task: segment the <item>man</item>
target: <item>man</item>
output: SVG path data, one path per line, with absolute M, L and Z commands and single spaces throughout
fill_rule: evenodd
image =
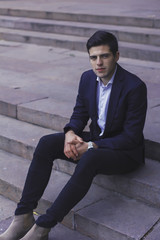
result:
M 110 33 L 103 31 L 98 31 L 87 41 L 87 48 L 89 55 L 92 69 L 82 74 L 75 107 L 69 123 L 64 127 L 64 133 L 54 134 L 42 137 L 37 145 L 27 177 L 22 196 L 15 212 L 15 217 L 11 225 L 7 231 L 0 236 L 0 240 L 14 240 L 19 239 L 28 240 L 32 239 L 37 240 L 41 240 L 48 239 L 48 234 L 51 228 L 61 221 L 64 217 L 85 195 L 88 191 L 94 177 L 98 174 L 122 174 L 130 172 L 136 169 L 144 163 L 144 146 L 143 129 L 145 120 L 147 104 L 146 87 L 144 83 L 136 76 L 128 72 L 117 64 L 119 57 L 118 45 L 116 37 Z M 77 163 L 74 173 L 57 198 L 50 208 L 35 222 L 33 216 L 33 211 L 42 195 L 48 183 L 52 169 L 53 161 L 58 158 L 63 159 Z M 90 132 L 86 133 L 83 131 L 89 119 L 91 119 Z

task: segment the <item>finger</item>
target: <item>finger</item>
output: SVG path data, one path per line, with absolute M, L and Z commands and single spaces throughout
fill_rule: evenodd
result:
M 83 139 L 77 136 L 76 138 L 66 143 L 77 145 L 76 144 L 85 142 L 83 140 Z
M 64 153 L 67 158 L 70 158 L 70 145 L 69 144 L 65 144 L 64 149 Z
M 71 158 L 70 157 L 67 151 L 65 150 L 64 149 L 64 153 L 67 158 Z
M 71 147 L 70 145 L 71 151 L 74 156 L 74 157 L 78 157 L 78 152 L 75 145 L 71 145 Z
M 66 143 L 73 145 L 75 145 L 79 143 L 79 140 L 75 139 L 72 140 Z
M 81 143 L 83 143 L 83 139 L 81 137 L 77 136 L 77 140 Z
M 78 152 L 77 154 L 77 152 L 74 145 L 66 144 L 64 152 L 65 154 L 68 158 L 72 158 L 72 159 L 76 160 Z

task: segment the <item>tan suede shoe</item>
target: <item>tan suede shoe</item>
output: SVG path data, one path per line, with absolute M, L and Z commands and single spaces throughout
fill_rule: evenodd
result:
M 33 216 L 33 213 L 29 213 L 27 214 L 14 216 L 14 218 L 11 224 L 7 230 L 2 234 L 0 236 L 0 240 L 19 240 L 21 238 L 31 229 L 35 222 L 35 220 Z
M 21 240 L 32 240 L 30 239 L 35 240 L 48 240 L 48 235 L 51 229 L 49 228 L 44 228 L 39 226 L 35 224 L 34 225 L 30 230 Z

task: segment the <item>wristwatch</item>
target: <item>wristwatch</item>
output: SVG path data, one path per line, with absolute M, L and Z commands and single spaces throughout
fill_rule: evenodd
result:
M 90 140 L 88 143 L 88 150 L 92 148 L 94 148 L 93 144 Z

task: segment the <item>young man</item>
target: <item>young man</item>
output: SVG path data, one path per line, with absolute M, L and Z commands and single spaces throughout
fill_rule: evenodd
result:
M 94 177 L 98 174 L 122 174 L 130 172 L 138 168 L 144 161 L 144 146 L 143 129 L 146 115 L 147 101 L 146 86 L 138 77 L 128 72 L 117 64 L 119 57 L 117 38 L 110 33 L 103 31 L 98 31 L 87 41 L 87 48 L 89 55 L 92 69 L 82 74 L 77 98 L 75 107 L 69 123 L 64 127 L 64 133 L 54 134 L 42 137 L 39 142 L 35 151 L 31 165 L 28 173 L 21 200 L 18 204 L 13 222 L 7 231 L 0 236 L 0 240 L 15 240 L 19 239 L 28 240 L 32 239 L 37 240 L 41 240 L 48 239 L 48 234 L 51 228 L 61 221 L 64 217 L 85 195 L 88 191 Z M 48 183 L 52 169 L 53 161 L 58 158 L 63 159 L 77 163 L 75 171 L 68 182 L 62 190 L 57 198 L 50 208 L 35 222 L 33 216 L 33 211 L 42 195 Z M 89 119 L 91 119 L 90 132 L 86 134 L 83 130 Z

